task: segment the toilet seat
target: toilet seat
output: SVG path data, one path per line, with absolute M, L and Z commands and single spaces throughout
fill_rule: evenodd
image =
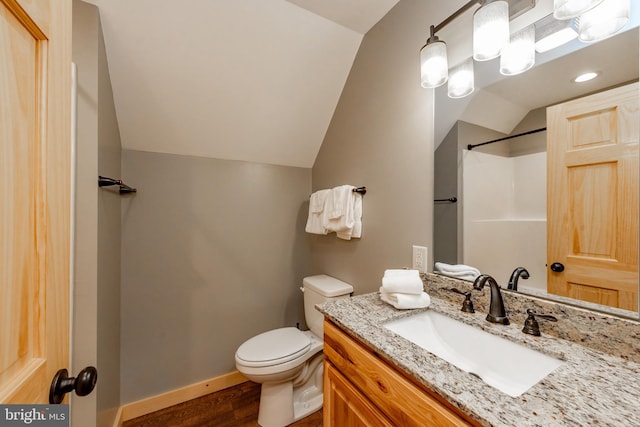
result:
M 306 353 L 311 346 L 311 341 L 308 335 L 294 327 L 286 327 L 265 332 L 254 337 L 248 340 L 239 347 L 236 353 L 236 361 L 247 367 L 264 367 L 282 364 L 295 359 Z

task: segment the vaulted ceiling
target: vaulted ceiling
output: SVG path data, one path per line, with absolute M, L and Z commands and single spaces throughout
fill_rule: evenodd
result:
M 99 6 L 123 148 L 137 150 L 274 164 L 309 168 L 313 165 L 363 37 L 399 0 L 139 0 L 85 0 Z M 435 141 L 437 145 L 454 123 L 460 119 L 507 133 L 532 109 L 575 96 L 554 84 L 570 79 L 564 74 L 575 72 L 565 64 L 549 71 L 533 70 L 497 83 L 497 62 L 476 63 L 476 95 L 460 100 L 447 99 L 445 86 L 436 89 Z M 471 21 L 474 10 L 469 10 L 437 34 L 447 42 L 449 65 L 453 66 L 471 55 Z M 431 14 L 424 17 L 425 39 L 430 24 L 437 25 L 467 0 L 420 0 L 430 3 Z M 551 13 L 553 0 L 536 0 L 534 9 L 511 21 L 512 32 Z M 595 56 L 607 58 L 600 70 L 611 79 L 625 69 L 618 60 L 608 58 L 628 48 L 607 45 Z M 634 7 L 631 27 L 638 26 L 640 12 Z M 544 91 L 526 81 L 529 77 L 544 84 Z M 549 58 L 537 57 L 536 61 L 546 61 L 563 52 L 554 52 Z M 637 64 L 637 55 L 624 57 L 632 64 Z M 416 44 L 416 73 L 420 47 Z M 505 94 L 519 93 L 516 99 Z M 621 81 L 628 77 L 614 77 Z
M 87 0 L 99 7 L 123 148 L 128 149 L 305 167 L 312 166 L 325 134 L 363 36 L 376 23 L 396 4 L 398 0 L 187 0 L 178 1 L 154 0 Z

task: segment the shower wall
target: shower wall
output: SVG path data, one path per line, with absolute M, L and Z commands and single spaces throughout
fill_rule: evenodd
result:
M 484 273 L 492 275 L 504 287 L 512 271 L 519 266 L 526 267 L 531 276 L 529 280 L 519 282 L 519 287 L 546 291 L 546 152 L 510 157 L 463 150 L 463 183 L 464 205 L 463 214 L 464 244 L 463 263 L 474 266 Z

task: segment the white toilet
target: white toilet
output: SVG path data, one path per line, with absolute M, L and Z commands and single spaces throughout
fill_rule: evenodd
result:
M 349 297 L 354 288 L 349 284 L 327 275 L 317 275 L 303 279 L 304 304 L 305 318 L 310 331 L 301 331 L 294 327 L 287 327 L 264 332 L 244 342 L 238 349 L 235 356 L 237 370 L 251 380 L 262 384 L 258 420 L 259 425 L 265 427 L 284 427 L 322 408 L 323 396 L 323 352 L 323 315 L 315 309 L 315 305 L 326 301 Z

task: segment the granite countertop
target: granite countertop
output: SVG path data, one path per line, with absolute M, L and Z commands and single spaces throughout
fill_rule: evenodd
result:
M 476 308 L 476 313 L 471 314 L 460 312 L 461 299 L 457 297 L 456 302 L 432 295 L 430 307 L 426 309 L 398 310 L 380 300 L 378 292 L 321 304 L 315 307 L 345 331 L 369 346 L 414 379 L 430 388 L 482 424 L 488 426 L 580 426 L 589 425 L 612 426 L 640 426 L 640 412 L 637 408 L 640 397 L 640 364 L 634 361 L 593 349 L 574 342 L 545 334 L 545 323 L 540 322 L 543 336 L 535 337 L 522 333 L 522 320 L 512 317 L 512 325 L 495 325 L 485 321 L 486 311 Z M 561 359 L 566 362 L 519 397 L 513 398 L 385 328 L 384 324 L 392 320 L 412 315 L 425 310 L 433 310 Z

